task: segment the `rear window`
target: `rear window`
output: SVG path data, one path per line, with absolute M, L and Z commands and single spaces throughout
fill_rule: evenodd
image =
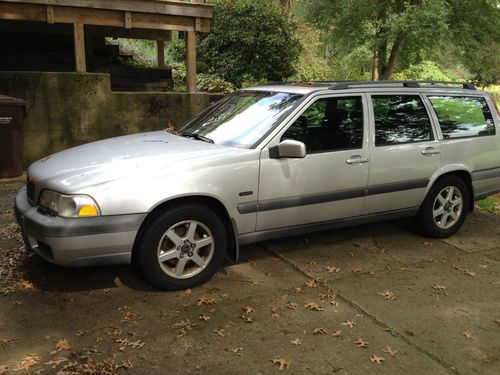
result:
M 484 97 L 448 96 L 430 96 L 429 98 L 437 116 L 444 139 L 481 136 L 495 135 L 495 128 L 492 115 Z
M 380 146 L 428 141 L 432 140 L 432 136 L 431 123 L 423 103 L 419 96 L 415 95 L 372 95 L 372 101 L 374 113 L 375 129 L 375 145 Z

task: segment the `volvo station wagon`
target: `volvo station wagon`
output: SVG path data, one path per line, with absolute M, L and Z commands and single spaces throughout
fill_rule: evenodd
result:
M 492 98 L 469 83 L 406 81 L 382 82 L 325 82 L 263 86 L 239 90 L 207 108 L 177 131 L 167 130 L 122 136 L 79 146 L 47 157 L 32 164 L 27 171 L 28 182 L 15 197 L 16 214 L 29 249 L 48 261 L 62 266 L 82 266 L 133 263 L 154 286 L 166 290 L 177 290 L 196 286 L 209 280 L 226 259 L 237 260 L 240 246 L 255 242 L 389 219 L 413 217 L 424 235 L 437 238 L 448 237 L 457 232 L 477 200 L 500 191 L 500 132 L 498 112 Z

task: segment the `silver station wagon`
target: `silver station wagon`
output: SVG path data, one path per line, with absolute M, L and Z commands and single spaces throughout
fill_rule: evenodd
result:
M 16 213 L 28 247 L 49 262 L 66 266 L 82 266 L 133 262 L 151 283 L 160 289 L 175 290 L 196 286 L 210 279 L 226 258 L 237 260 L 240 246 L 254 242 L 388 219 L 413 217 L 424 234 L 433 237 L 450 237 L 461 227 L 475 200 L 500 191 L 500 131 L 497 108 L 491 97 L 468 83 L 390 81 L 386 82 L 325 82 L 305 84 L 271 85 L 240 90 L 219 101 L 188 122 L 178 132 L 169 130 L 129 135 L 86 144 L 47 157 L 29 166 L 27 185 L 20 190 L 15 201 Z

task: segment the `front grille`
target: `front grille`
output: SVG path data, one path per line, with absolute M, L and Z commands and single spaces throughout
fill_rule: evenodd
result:
M 35 186 L 32 181 L 28 181 L 27 184 L 27 194 L 28 200 L 31 205 L 34 205 L 35 203 Z

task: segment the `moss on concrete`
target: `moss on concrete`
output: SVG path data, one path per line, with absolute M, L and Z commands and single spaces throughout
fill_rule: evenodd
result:
M 27 100 L 27 115 L 24 127 L 24 165 L 28 165 L 38 159 L 58 151 L 84 143 L 120 135 L 165 128 L 168 122 L 178 127 L 213 101 L 220 99 L 219 95 L 200 93 L 139 93 L 111 92 L 109 74 L 93 74 L 30 72 L 0 72 L 0 93 Z

